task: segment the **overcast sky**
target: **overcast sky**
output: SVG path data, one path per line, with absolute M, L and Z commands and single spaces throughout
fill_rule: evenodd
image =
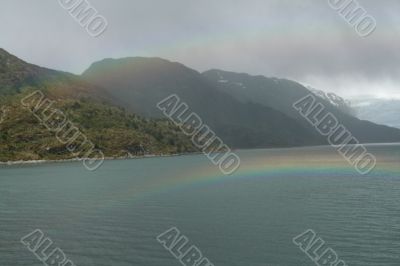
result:
M 156 56 L 179 62 L 200 71 L 215 68 L 292 79 L 319 89 L 335 92 L 347 97 L 369 94 L 384 96 L 400 96 L 400 0 L 357 0 L 377 22 L 377 27 L 373 34 L 362 39 L 350 25 L 329 6 L 328 0 L 206 0 L 199 1 L 179 0 L 90 0 L 90 3 L 108 20 L 108 29 L 99 37 L 93 38 L 59 5 L 58 0 L 29 1 L 25 0 L 0 0 L 0 47 L 29 62 L 43 66 L 79 74 L 96 61 L 109 57 L 116 58 L 130 56 Z

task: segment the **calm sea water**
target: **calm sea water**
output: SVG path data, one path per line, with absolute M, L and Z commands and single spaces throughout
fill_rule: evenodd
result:
M 216 266 L 298 266 L 315 264 L 292 243 L 292 238 L 308 229 L 312 229 L 349 265 L 358 266 L 381 265 L 400 265 L 400 145 L 387 145 L 383 146 L 369 146 L 368 150 L 378 158 L 377 169 L 367 176 L 361 176 L 329 147 L 239 151 L 242 162 L 241 168 L 235 175 L 225 177 L 202 155 L 131 160 L 106 161 L 102 167 L 94 172 L 89 172 L 79 163 L 68 163 L 5 167 L 0 168 L 0 266 L 44 265 L 18 241 L 21 237 L 36 229 L 40 229 L 55 242 L 77 266 L 124 266 L 130 265 L 153 266 L 177 266 L 181 264 L 156 241 L 156 236 L 173 226 L 178 228 Z

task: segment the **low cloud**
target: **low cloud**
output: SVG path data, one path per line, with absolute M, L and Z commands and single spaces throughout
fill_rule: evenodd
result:
M 144 56 L 159 56 L 183 63 L 200 71 L 215 68 L 294 79 L 318 88 L 336 92 L 345 96 L 366 94 L 385 95 L 389 96 L 399 94 L 400 54 L 397 43 L 400 43 L 400 18 L 396 13 L 400 8 L 400 2 L 396 0 L 387 0 L 383 2 L 371 0 L 357 0 L 377 22 L 377 28 L 371 36 L 362 39 L 329 5 L 328 1 L 312 0 L 295 1 L 289 0 L 255 0 L 250 2 L 225 0 L 216 1 L 208 0 L 197 2 L 178 0 L 163 1 L 145 0 L 121 0 L 117 1 L 99 0 L 90 0 L 91 4 L 108 19 L 109 26 L 105 34 L 98 38 L 91 38 L 59 5 L 55 0 L 42 1 L 6 1 L 0 12 L 1 21 L 0 26 L 0 46 L 32 63 L 76 73 L 80 73 L 92 63 L 105 57 Z

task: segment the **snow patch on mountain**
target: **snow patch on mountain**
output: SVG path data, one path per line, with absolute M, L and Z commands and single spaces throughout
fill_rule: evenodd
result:
M 353 110 L 351 106 L 351 102 L 341 97 L 334 93 L 330 92 L 325 92 L 321 90 L 316 89 L 309 86 L 307 88 L 313 93 L 317 96 L 327 101 L 331 104 L 347 114 L 354 115 L 354 114 Z

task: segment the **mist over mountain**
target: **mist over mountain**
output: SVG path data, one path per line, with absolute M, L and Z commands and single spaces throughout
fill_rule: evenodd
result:
M 95 63 L 87 70 L 82 75 L 87 81 L 102 87 L 113 96 L 114 103 L 149 117 L 160 116 L 160 112 L 156 107 L 156 103 L 173 93 L 178 95 L 197 113 L 228 143 L 234 147 L 245 148 L 326 144 L 326 142 L 316 131 L 291 105 L 312 92 L 297 82 L 285 79 L 270 78 L 217 70 L 212 70 L 200 73 L 183 65 L 158 58 L 151 58 L 135 57 L 137 58 L 107 59 Z M 343 111 L 326 99 L 317 96 L 319 101 L 347 127 L 360 142 L 370 143 L 381 142 L 392 142 L 400 140 L 400 133 L 397 129 L 376 125 L 366 121 L 362 121 Z
M 368 120 L 378 124 L 380 124 L 398 128 L 400 128 L 400 100 L 396 99 L 381 99 L 373 97 L 361 97 L 358 99 L 351 99 L 351 106 L 354 110 L 357 117 L 364 120 Z
M 198 72 L 183 65 L 158 58 L 149 58 L 135 57 L 137 58 L 107 59 L 95 63 L 82 75 L 87 81 L 102 87 L 113 96 L 113 103 L 148 117 L 159 117 L 163 115 L 156 106 L 158 102 L 172 94 L 176 94 L 195 112 L 228 144 L 236 148 L 283 147 L 291 146 L 320 144 L 323 140 L 313 132 L 308 130 L 300 123 L 285 114 L 270 107 L 255 103 L 241 102 L 234 97 L 220 90 Z
M 306 87 L 317 96 L 323 99 L 336 107 L 343 112 L 354 116 L 355 112 L 351 106 L 351 101 L 347 100 L 340 96 L 336 94 L 331 92 L 327 92 L 310 87 Z
M 0 0 L 0 266 L 179 266 L 400 266 L 400 51 L 400 0 L 253 0 L 249 1 L 221 0 L 190 1 L 186 0 L 58 0 L 48 1 Z
M 292 104 L 304 96 L 313 92 L 298 83 L 290 80 L 273 78 L 215 70 L 200 73 L 181 64 L 158 58 L 133 57 L 118 59 L 105 59 L 95 63 L 80 76 L 40 67 L 23 61 L 4 50 L 0 50 L 0 103 L 1 107 L 0 142 L 1 153 L 0 160 L 64 159 L 73 157 L 62 144 L 35 119 L 29 111 L 21 107 L 20 99 L 32 91 L 40 90 L 51 100 L 55 102 L 54 106 L 63 111 L 95 145 L 109 157 L 122 156 L 137 152 L 140 147 L 145 147 L 146 152 L 154 154 L 164 154 L 196 151 L 188 136 L 186 136 L 161 113 L 156 106 L 158 102 L 174 93 L 188 104 L 191 111 L 196 113 L 202 118 L 204 123 L 210 126 L 222 140 L 232 148 L 249 148 L 288 147 L 327 144 L 326 140 L 293 109 Z M 400 141 L 400 130 L 360 120 L 345 112 L 337 104 L 322 97 L 316 97 L 362 142 L 393 142 Z
M 293 103 L 309 94 L 314 93 L 299 83 L 287 79 L 269 78 L 262 76 L 253 76 L 243 73 L 237 73 L 218 70 L 211 70 L 203 73 L 204 77 L 211 82 L 220 90 L 230 95 L 243 102 L 252 102 L 271 107 L 295 119 L 300 123 L 307 127 L 309 131 L 315 131 L 315 128 L 306 121 L 293 107 Z M 396 142 L 398 138 L 398 130 L 385 126 L 377 125 L 367 121 L 360 120 L 351 115 L 351 111 L 344 107 L 343 103 L 339 105 L 340 99 L 338 98 L 333 102 L 333 97 L 321 96 L 320 91 L 315 94 L 317 101 L 325 107 L 327 111 L 332 113 L 359 141 L 365 143 Z

